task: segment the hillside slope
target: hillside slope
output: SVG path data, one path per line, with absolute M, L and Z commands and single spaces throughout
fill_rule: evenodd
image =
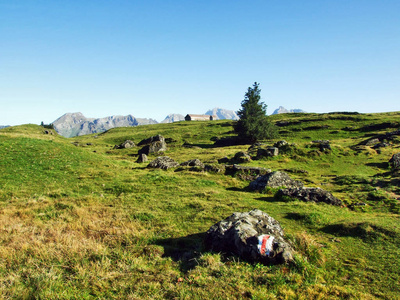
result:
M 302 181 L 306 186 L 323 188 L 345 202 L 343 207 L 295 201 L 284 201 L 274 198 L 274 189 L 259 194 L 248 190 L 249 181 L 222 173 L 178 167 L 170 170 L 148 169 L 146 163 L 135 163 L 140 146 L 122 150 L 113 148 L 128 139 L 138 144 L 143 139 L 159 134 L 166 138 L 167 148 L 164 154 L 150 154 L 150 161 L 160 155 L 167 155 L 180 163 L 194 158 L 218 168 L 224 167 L 217 161 L 223 158 L 232 159 L 237 151 L 248 151 L 249 145 L 216 147 L 213 142 L 233 135 L 233 121 L 183 122 L 111 129 L 103 133 L 80 136 L 68 139 L 35 125 L 10 127 L 0 131 L 0 259 L 0 293 L 3 298 L 34 298 L 178 299 L 182 298 L 199 299 L 344 299 L 397 299 L 400 295 L 400 242 L 400 176 L 389 168 L 388 161 L 394 153 L 400 152 L 400 113 L 370 114 L 300 114 L 271 115 L 271 120 L 279 127 L 280 139 L 264 142 L 272 146 L 277 140 L 286 140 L 290 145 L 277 156 L 250 161 L 242 165 L 285 171 L 294 179 Z M 203 247 L 204 234 L 212 225 L 235 212 L 248 211 L 255 208 L 264 211 L 280 222 L 297 253 L 292 265 L 265 266 L 246 262 L 234 257 L 205 251 Z M 318 147 L 317 140 L 329 140 L 331 149 L 327 152 Z

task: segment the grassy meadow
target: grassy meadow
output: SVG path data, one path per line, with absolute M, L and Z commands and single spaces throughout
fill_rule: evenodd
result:
M 145 138 L 160 134 L 167 139 L 168 149 L 164 154 L 180 163 L 197 158 L 207 164 L 218 165 L 218 159 L 225 157 L 231 158 L 239 151 L 247 151 L 250 145 L 219 147 L 213 145 L 216 139 L 233 135 L 233 121 L 182 122 L 113 129 L 105 133 L 69 138 L 46 133 L 44 128 L 34 125 L 24 125 L 0 129 L 0 298 L 5 299 L 400 299 L 400 175 L 391 171 L 388 162 L 392 155 L 400 151 L 400 135 L 387 142 L 391 145 L 377 149 L 365 145 L 365 140 L 400 129 L 400 112 L 375 114 L 336 113 L 328 114 L 285 114 L 271 116 L 271 120 L 279 127 L 279 139 L 264 142 L 271 145 L 280 139 L 294 144 L 278 156 L 249 162 L 245 165 L 285 171 L 294 179 L 303 181 L 306 186 L 323 188 L 344 202 L 344 208 L 296 201 L 283 202 L 274 199 L 274 189 L 263 193 L 248 192 L 248 181 L 221 173 L 197 172 L 181 168 L 163 170 L 146 168 L 148 163 L 136 163 L 138 147 L 120 150 L 113 147 L 128 139 L 138 143 Z M 202 240 L 210 226 L 236 212 L 248 211 L 255 208 L 264 211 L 280 222 L 296 251 L 294 263 L 289 265 L 267 266 L 247 263 L 235 257 L 204 251 Z M 332 151 L 322 152 L 313 144 L 313 140 L 330 140 Z

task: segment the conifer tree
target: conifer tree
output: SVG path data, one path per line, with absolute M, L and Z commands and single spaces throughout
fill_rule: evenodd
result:
M 255 82 L 252 87 L 249 87 L 241 104 L 242 108 L 237 113 L 240 119 L 236 124 L 235 131 L 241 139 L 247 142 L 253 143 L 261 140 L 273 138 L 277 136 L 277 131 L 275 126 L 270 122 L 266 112 L 267 105 L 259 101 L 261 100 L 259 83 Z

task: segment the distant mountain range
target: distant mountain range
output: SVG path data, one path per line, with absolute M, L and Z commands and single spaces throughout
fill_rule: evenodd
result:
M 136 118 L 131 115 L 125 116 L 112 116 L 101 118 L 86 118 L 82 113 L 78 112 L 79 113 L 69 113 L 65 114 L 53 122 L 54 127 L 57 132 L 61 135 L 65 137 L 70 137 L 103 132 L 116 127 L 128 127 L 142 125 L 154 124 L 159 123 L 152 119 Z
M 77 113 L 67 113 L 62 116 L 53 122 L 52 123 L 56 131 L 61 135 L 65 137 L 71 137 L 95 133 L 100 133 L 116 127 L 131 127 L 141 125 L 157 124 L 157 120 L 146 118 L 136 118 L 132 115 L 122 116 L 110 116 L 102 118 L 88 118 L 78 111 Z M 213 115 L 220 119 L 238 120 L 239 118 L 236 111 L 219 108 L 215 108 L 207 111 L 205 115 Z M 160 123 L 171 123 L 185 120 L 184 116 L 180 114 L 170 114 Z M 305 112 L 299 109 L 294 109 L 288 110 L 282 107 L 277 108 L 273 114 L 296 112 Z
M 158 123 L 155 119 L 137 118 L 131 115 L 123 116 L 112 116 L 101 118 L 88 118 L 78 111 L 77 113 L 67 113 L 62 116 L 53 122 L 52 123 L 56 131 L 61 135 L 65 137 L 71 137 L 95 133 L 100 133 L 116 127 L 131 127 L 141 125 L 157 124 Z M 215 108 L 206 112 L 207 115 L 216 115 L 218 119 L 230 119 L 237 120 L 238 118 L 235 112 L 231 110 L 227 110 L 219 108 Z M 160 123 L 170 123 L 180 121 L 184 121 L 184 116 L 180 114 L 170 114 Z
M 286 113 L 304 113 L 306 112 L 300 109 L 289 109 L 289 110 L 285 108 L 282 106 L 281 106 L 273 112 L 272 115 Z
M 207 115 L 212 115 L 218 117 L 215 119 L 222 120 L 226 119 L 231 120 L 238 120 L 239 118 L 235 112 L 236 111 L 219 108 L 215 108 L 210 110 L 209 110 L 204 114 Z M 184 121 L 186 117 L 180 114 L 170 114 L 160 123 L 171 123 L 173 122 Z
M 6 128 L 11 126 L 8 125 L 0 125 L 0 129 Z

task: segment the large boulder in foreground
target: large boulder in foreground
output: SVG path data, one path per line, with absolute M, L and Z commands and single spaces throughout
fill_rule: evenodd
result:
M 303 183 L 301 181 L 297 181 L 292 179 L 284 172 L 279 171 L 275 171 L 259 177 L 255 180 L 250 183 L 249 185 L 249 189 L 255 191 L 262 191 L 267 187 L 275 188 L 284 187 L 303 187 Z
M 282 189 L 278 191 L 274 196 L 278 199 L 292 198 L 307 202 L 314 202 L 318 203 L 321 202 L 337 206 L 341 206 L 343 205 L 342 201 L 332 195 L 331 193 L 320 188 L 303 187 L 301 188 L 294 188 Z
M 216 252 L 220 252 L 230 255 L 235 255 L 246 261 L 253 262 L 260 262 L 264 264 L 279 264 L 289 262 L 293 260 L 293 250 L 290 244 L 284 238 L 284 233 L 278 221 L 267 214 L 257 209 L 248 212 L 236 213 L 212 226 L 206 233 L 205 244 L 206 249 Z
M 163 156 L 161 157 L 157 157 L 156 159 L 149 163 L 148 168 L 158 168 L 163 169 L 165 170 L 170 168 L 177 167 L 179 164 L 171 158 L 167 156 Z

